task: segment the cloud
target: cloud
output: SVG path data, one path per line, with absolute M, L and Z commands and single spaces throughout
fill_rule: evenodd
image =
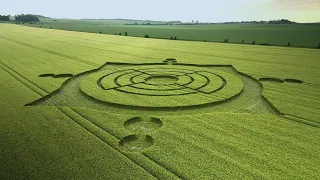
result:
M 117 18 L 139 19 L 162 20 L 180 20 L 185 21 L 198 20 L 204 22 L 242 21 L 243 20 L 266 20 L 286 18 L 294 21 L 305 22 L 320 21 L 320 0 L 195 0 L 160 0 L 156 0 L 152 1 L 148 0 L 123 0 L 119 1 L 101 0 L 80 1 L 72 0 L 54 0 L 56 1 L 31 0 L 27 1 L 23 0 L 13 0 L 11 1 L 4 1 L 0 7 L 0 14 L 15 14 L 28 13 L 39 14 L 51 17 L 64 18 Z
M 320 10 L 320 0 L 270 0 L 270 2 L 269 2 L 272 7 L 279 8 L 286 10 L 312 10 L 316 9 Z

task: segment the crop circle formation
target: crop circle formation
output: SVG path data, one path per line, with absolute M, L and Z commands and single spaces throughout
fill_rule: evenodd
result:
M 80 85 L 81 91 L 92 98 L 104 102 L 122 105 L 138 107 L 180 107 L 200 105 L 225 101 L 235 96 L 241 92 L 243 88 L 243 84 L 240 79 L 229 73 L 212 69 L 199 67 L 179 66 L 172 66 L 156 65 L 148 66 L 136 66 L 129 68 L 116 69 L 100 71 L 83 80 Z

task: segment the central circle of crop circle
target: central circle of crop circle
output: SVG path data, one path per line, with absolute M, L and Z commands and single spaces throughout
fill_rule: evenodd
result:
M 89 96 L 92 100 L 97 101 L 111 105 L 116 105 L 119 107 L 142 108 L 170 108 L 183 107 L 209 104 L 214 103 L 220 103 L 227 101 L 241 93 L 243 88 L 243 82 L 237 77 L 227 72 L 221 71 L 211 68 L 198 67 L 175 65 L 176 66 L 154 65 L 144 65 L 115 69 L 101 70 L 89 76 L 80 82 L 80 89 L 85 95 Z
M 149 77 L 148 77 L 145 79 L 147 84 L 158 85 L 166 85 L 173 84 L 179 80 L 177 77 L 168 75 L 153 75 Z

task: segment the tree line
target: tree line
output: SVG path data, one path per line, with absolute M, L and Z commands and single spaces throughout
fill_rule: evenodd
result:
M 15 18 L 16 21 L 25 22 L 38 22 L 40 21 L 39 18 L 33 15 L 28 14 L 26 15 L 22 14 L 20 15 L 16 15 Z
M 207 23 L 196 21 L 192 21 L 192 23 L 188 22 L 174 21 L 159 23 L 149 23 L 151 22 L 139 24 L 136 22 L 131 24 L 127 23 L 124 25 L 202 25 L 219 24 L 295 24 L 298 22 L 291 21 L 287 19 L 279 19 L 279 20 L 261 21 L 235 21 L 227 22 L 211 23 Z
M 10 16 L 8 15 L 9 16 L 1 15 L 0 16 L 0 21 L 10 21 Z
M 243 21 L 237 22 L 239 21 L 232 22 L 234 21 L 230 22 L 225 22 L 221 24 L 233 24 L 244 23 L 259 24 L 296 24 L 296 22 L 291 21 L 287 19 L 281 19 L 277 20 L 263 21 Z
M 22 14 L 20 15 L 13 16 L 15 17 L 15 21 L 18 22 L 38 22 L 40 21 L 38 17 L 36 16 L 38 15 L 25 14 L 27 15 Z M 10 15 L 0 15 L 0 21 L 10 21 Z

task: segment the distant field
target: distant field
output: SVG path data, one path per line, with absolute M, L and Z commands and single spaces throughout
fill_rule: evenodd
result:
M 0 23 L 0 179 L 200 179 L 319 179 L 320 155 L 320 90 L 320 53 L 318 49 L 244 45 L 141 38 L 37 28 Z
M 204 41 L 222 42 L 226 39 L 231 43 L 242 43 L 243 39 L 245 44 L 252 44 L 253 40 L 258 45 L 264 44 L 266 45 L 287 46 L 289 42 L 291 47 L 306 47 L 315 48 L 319 46 L 320 40 L 320 24 L 316 25 L 297 24 L 283 25 L 279 25 L 267 24 L 263 25 L 255 24 L 225 24 L 203 25 L 182 25 L 184 26 L 176 25 L 125 25 L 126 23 L 133 24 L 137 22 L 138 24 L 147 23 L 147 21 L 136 21 L 114 20 L 74 20 L 60 19 L 55 22 L 51 19 L 45 19 L 41 19 L 43 24 L 25 24 L 25 25 L 37 27 L 58 29 L 65 30 L 96 33 L 111 34 L 120 33 L 123 35 L 127 32 L 129 36 L 143 37 L 146 35 L 153 38 L 169 39 L 172 37 L 176 37 L 181 40 Z M 150 22 L 153 23 L 161 23 L 159 22 Z

